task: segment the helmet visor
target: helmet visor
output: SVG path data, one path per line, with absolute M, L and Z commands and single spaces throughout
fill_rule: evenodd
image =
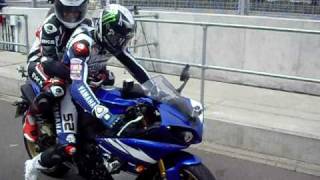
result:
M 131 38 L 133 37 L 133 33 L 131 33 L 131 32 L 125 35 L 115 32 L 114 30 L 110 28 L 107 32 L 107 33 L 103 35 L 103 41 L 110 45 L 111 46 L 115 48 L 121 48 L 125 47 Z
M 58 18 L 60 20 L 67 23 L 77 23 L 83 20 L 86 14 L 87 10 L 87 1 L 84 1 L 81 5 L 77 6 L 68 6 L 64 5 L 58 0 L 56 0 L 55 3 L 55 11 L 56 15 Z

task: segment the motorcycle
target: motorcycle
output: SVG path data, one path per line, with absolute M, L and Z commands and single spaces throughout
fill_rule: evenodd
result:
M 87 179 L 112 179 L 111 175 L 119 173 L 123 171 L 136 175 L 136 180 L 162 180 L 166 179 L 171 180 L 215 180 L 215 178 L 202 162 L 200 158 L 190 153 L 183 150 L 188 148 L 190 145 L 201 143 L 202 139 L 204 119 L 203 114 L 203 108 L 200 103 L 186 97 L 181 96 L 181 92 L 189 79 L 189 66 L 187 65 L 182 72 L 180 79 L 184 83 L 176 90 L 171 83 L 164 77 L 160 75 L 152 78 L 147 82 L 141 85 L 135 84 L 131 81 L 124 81 L 122 88 L 111 88 L 99 87 L 94 92 L 101 103 L 108 107 L 113 114 L 120 114 L 125 115 L 121 124 L 119 127 L 111 131 L 100 121 L 88 115 L 79 115 L 79 128 L 80 134 L 77 152 L 74 157 L 66 162 L 59 165 L 49 171 L 42 170 L 43 173 L 53 177 L 62 177 L 71 169 L 77 169 L 79 175 Z M 55 145 L 56 141 L 54 121 L 53 117 L 49 117 L 43 121 L 37 121 L 39 129 L 39 139 L 35 142 L 31 142 L 24 138 L 25 147 L 28 155 L 32 158 L 41 152 Z M 17 109 L 17 115 L 25 116 L 35 97 L 40 93 L 39 87 L 31 80 L 27 80 L 25 84 L 21 86 L 22 100 L 16 103 Z

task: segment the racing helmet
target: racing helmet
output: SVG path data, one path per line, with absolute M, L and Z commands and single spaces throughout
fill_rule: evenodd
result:
M 81 23 L 84 19 L 86 15 L 87 11 L 88 0 L 55 0 L 54 4 L 54 8 L 56 16 L 60 22 L 62 22 L 66 27 L 70 29 L 74 28 Z
M 135 27 L 135 22 L 133 16 L 129 10 L 123 6 L 116 4 L 109 4 L 100 14 L 98 21 L 97 28 L 97 33 L 98 39 L 107 50 L 116 51 L 116 50 L 124 48 L 133 36 Z

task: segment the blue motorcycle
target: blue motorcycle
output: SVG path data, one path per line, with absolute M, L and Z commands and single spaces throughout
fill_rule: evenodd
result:
M 202 142 L 204 117 L 203 116 L 203 108 L 200 103 L 180 95 L 189 78 L 188 70 L 190 66 L 186 66 L 179 79 L 184 83 L 176 90 L 169 81 L 162 76 L 157 76 L 142 85 L 135 84 L 131 81 L 124 81 L 122 88 L 112 88 L 100 87 L 94 91 L 99 100 L 110 109 L 113 114 L 121 114 L 123 117 L 122 123 L 111 131 L 100 121 L 83 112 L 79 112 L 79 125 L 80 136 L 76 155 L 71 159 L 50 171 L 42 171 L 47 175 L 55 177 L 62 177 L 71 169 L 77 169 L 79 175 L 85 178 L 94 180 L 99 179 L 112 179 L 111 175 L 119 173 L 123 171 L 135 174 L 138 180 L 212 180 L 216 179 L 202 163 L 198 157 L 183 150 L 188 148 L 191 144 L 197 144 Z M 55 144 L 56 140 L 55 134 L 54 119 L 50 112 L 47 112 L 48 117 L 43 121 L 38 121 L 39 132 L 40 136 L 36 142 L 31 142 L 24 138 L 26 150 L 31 158 Z M 22 100 L 16 103 L 17 107 L 17 115 L 25 115 L 32 104 L 33 100 L 40 92 L 38 87 L 32 81 L 27 80 L 25 84 L 21 86 Z

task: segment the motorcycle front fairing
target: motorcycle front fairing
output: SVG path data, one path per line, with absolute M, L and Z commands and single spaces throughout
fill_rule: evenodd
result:
M 200 143 L 202 139 L 203 125 L 203 121 L 200 117 L 191 117 L 189 111 L 193 109 L 193 100 L 179 96 L 167 96 L 170 93 L 164 92 L 165 96 L 162 95 L 161 99 L 150 96 L 133 99 L 122 99 L 120 89 L 109 90 L 103 89 L 96 92 L 101 102 L 105 103 L 111 107 L 110 111 L 117 112 L 123 111 L 129 106 L 144 102 L 151 104 L 158 110 L 161 121 L 159 125 L 148 132 L 146 139 L 128 138 L 112 138 L 100 137 L 96 139 L 99 145 L 102 154 L 112 155 L 118 157 L 127 163 L 127 171 L 134 173 L 136 173 L 135 169 L 137 165 L 144 165 L 147 167 L 158 162 L 161 158 L 174 163 L 173 167 L 167 167 L 167 173 L 168 179 L 177 179 L 181 167 L 201 163 L 201 161 L 198 157 L 180 150 L 188 148 L 190 144 Z M 187 132 L 191 132 L 193 136 L 192 141 L 185 143 L 183 135 Z M 174 158 L 171 157 L 174 153 Z
M 164 128 L 165 127 L 171 131 L 171 132 L 175 130 L 188 131 L 192 132 L 194 139 L 189 143 L 187 144 L 196 144 L 201 142 L 202 141 L 203 129 L 203 124 L 199 118 L 193 118 L 185 114 L 183 114 L 174 107 L 166 104 L 159 104 L 158 109 L 160 113 L 161 119 L 161 124 Z

